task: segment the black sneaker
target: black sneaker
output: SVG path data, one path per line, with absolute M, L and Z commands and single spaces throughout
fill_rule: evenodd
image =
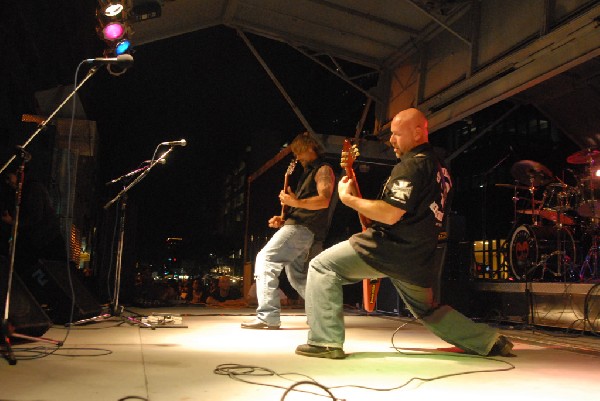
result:
M 488 356 L 501 356 L 505 357 L 514 356 L 511 352 L 513 347 L 514 346 L 512 342 L 508 340 L 504 335 L 500 335 L 496 341 L 492 348 L 488 354 Z
M 342 348 L 324 347 L 307 344 L 297 346 L 295 354 L 311 357 L 325 358 L 334 359 L 342 359 L 347 357 Z

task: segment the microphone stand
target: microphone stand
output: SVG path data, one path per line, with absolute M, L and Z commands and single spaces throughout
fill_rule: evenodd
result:
M 10 299 L 12 288 L 16 248 L 20 211 L 25 164 L 31 160 L 31 155 L 20 146 L 17 146 L 17 152 L 22 160 L 17 171 L 17 183 L 15 191 L 15 204 L 14 215 L 12 225 L 10 253 L 8 275 L 6 295 L 4 307 L 4 313 L 1 321 L 0 330 L 0 345 L 3 345 L 2 353 L 9 362 L 9 365 L 16 365 L 16 359 L 13 354 L 10 337 L 18 338 L 33 341 L 40 341 L 62 346 L 63 342 L 45 338 L 29 336 L 15 332 L 13 326 L 9 323 Z M 11 159 L 14 160 L 16 156 Z
M 52 343 L 62 347 L 63 342 L 49 339 L 32 337 L 13 332 L 13 327 L 9 324 L 8 319 L 10 304 L 10 296 L 12 288 L 12 281 L 14 269 L 14 259 L 18 228 L 22 185 L 24 176 L 24 169 L 25 163 L 31 159 L 31 155 L 24 150 L 30 142 L 41 132 L 61 109 L 90 78 L 98 71 L 98 67 L 94 66 L 88 72 L 86 76 L 51 114 L 48 118 L 38 125 L 37 129 L 34 132 L 22 145 L 17 146 L 18 152 L 10 157 L 8 161 L 0 168 L 0 175 L 16 158 L 18 153 L 22 160 L 18 170 L 18 179 L 17 188 L 15 194 L 15 215 L 12 230 L 12 241 L 10 251 L 10 257 L 6 298 L 3 317 L 0 326 L 0 344 L 5 349 L 0 351 L 8 360 L 10 365 L 16 365 L 16 360 L 12 351 L 9 337 L 19 338 L 34 341 L 42 341 Z
M 122 189 L 116 196 L 102 207 L 106 210 L 116 202 L 119 201 L 120 205 L 120 212 L 118 242 L 115 269 L 115 276 L 113 292 L 113 300 L 110 307 L 110 313 L 82 320 L 72 323 L 72 325 L 77 325 L 104 320 L 114 316 L 120 317 L 125 321 L 131 324 L 136 324 L 147 328 L 156 329 L 154 325 L 142 321 L 134 317 L 122 315 L 124 308 L 119 305 L 119 296 L 124 242 L 127 196 L 127 192 L 149 174 L 152 168 L 162 160 L 173 150 L 173 145 L 157 159 L 153 159 L 149 164 L 140 168 L 134 170 L 106 183 L 108 185 L 125 180 L 136 175 L 138 176 Z
M 43 130 L 52 119 L 62 108 L 75 94 L 87 80 L 93 76 L 97 71 L 99 67 L 92 67 L 88 72 L 86 76 L 80 83 L 64 100 L 46 120 L 39 124 L 36 130 L 30 137 L 21 147 L 23 149 Z M 15 159 L 17 155 L 13 155 L 0 169 L 0 175 Z
M 482 244 L 482 261 L 484 265 L 483 268 L 489 267 L 490 277 L 488 278 L 494 278 L 493 275 L 498 275 L 498 272 L 493 272 L 492 249 L 492 244 L 485 244 L 488 242 L 487 235 L 487 190 L 489 175 L 492 173 L 503 163 L 510 157 L 511 153 L 509 152 L 489 169 L 482 174 L 483 178 L 482 209 L 482 237 L 483 235 Z M 490 265 L 485 265 L 487 261 Z

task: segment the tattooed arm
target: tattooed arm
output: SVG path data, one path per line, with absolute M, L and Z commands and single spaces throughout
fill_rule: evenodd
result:
M 333 171 L 331 167 L 326 165 L 320 167 L 315 176 L 315 180 L 317 184 L 318 195 L 303 199 L 297 199 L 289 186 L 287 192 L 281 191 L 280 196 L 279 196 L 281 203 L 293 207 L 301 208 L 309 210 L 318 210 L 328 208 L 333 192 L 335 183 L 335 179 Z

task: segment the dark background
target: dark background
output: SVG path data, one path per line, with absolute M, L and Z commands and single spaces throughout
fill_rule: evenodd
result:
M 216 27 L 137 47 L 132 35 L 134 64 L 120 76 L 112 75 L 103 67 L 80 88 L 78 95 L 86 118 L 97 122 L 99 143 L 94 174 L 96 183 L 95 198 L 99 227 L 107 232 L 114 228 L 114 217 L 101 208 L 122 188 L 103 184 L 138 167 L 142 161 L 150 159 L 158 143 L 185 138 L 189 145 L 173 149 L 166 164 L 156 166 L 146 178 L 129 191 L 127 228 L 129 244 L 135 243 L 135 260 L 155 262 L 164 256 L 164 242 L 167 237 L 184 237 L 188 256 L 197 258 L 215 251 L 225 254 L 232 248 L 219 233 L 219 213 L 222 203 L 224 178 L 244 160 L 252 159 L 255 168 L 270 159 L 297 134 L 305 130 L 289 105 L 235 31 L 224 27 Z M 86 58 L 101 57 L 105 46 L 96 35 L 95 0 L 77 1 L 9 1 L 2 13 L 2 76 L 9 78 L 2 87 L 1 151 L 2 163 L 9 158 L 14 144 L 22 144 L 36 128 L 35 124 L 20 122 L 22 114 L 44 115 L 36 103 L 35 93 L 64 85 L 70 91 L 78 64 Z M 250 35 L 250 39 L 316 132 L 329 135 L 353 136 L 366 100 L 364 96 L 344 82 L 285 44 Z M 35 151 L 50 146 L 51 127 L 32 142 L 30 150 L 38 165 L 47 162 L 48 156 Z M 282 176 L 272 174 L 261 181 L 273 179 L 276 183 L 269 194 L 252 194 L 259 197 L 271 196 L 275 200 Z M 78 82 L 82 81 L 90 67 L 84 64 L 79 71 Z M 60 111 L 63 118 L 69 116 L 72 107 L 70 102 Z M 367 87 L 375 84 L 372 77 L 361 83 Z M 260 203 L 254 202 L 255 210 L 263 211 Z M 365 125 L 368 130 L 373 126 L 371 118 Z

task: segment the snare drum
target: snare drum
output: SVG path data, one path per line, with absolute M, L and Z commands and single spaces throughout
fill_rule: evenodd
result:
M 515 278 L 519 280 L 541 279 L 545 269 L 555 276 L 561 276 L 564 270 L 563 265 L 574 262 L 576 257 L 576 248 L 572 233 L 567 227 L 520 225 L 512 234 L 509 245 L 509 263 Z

